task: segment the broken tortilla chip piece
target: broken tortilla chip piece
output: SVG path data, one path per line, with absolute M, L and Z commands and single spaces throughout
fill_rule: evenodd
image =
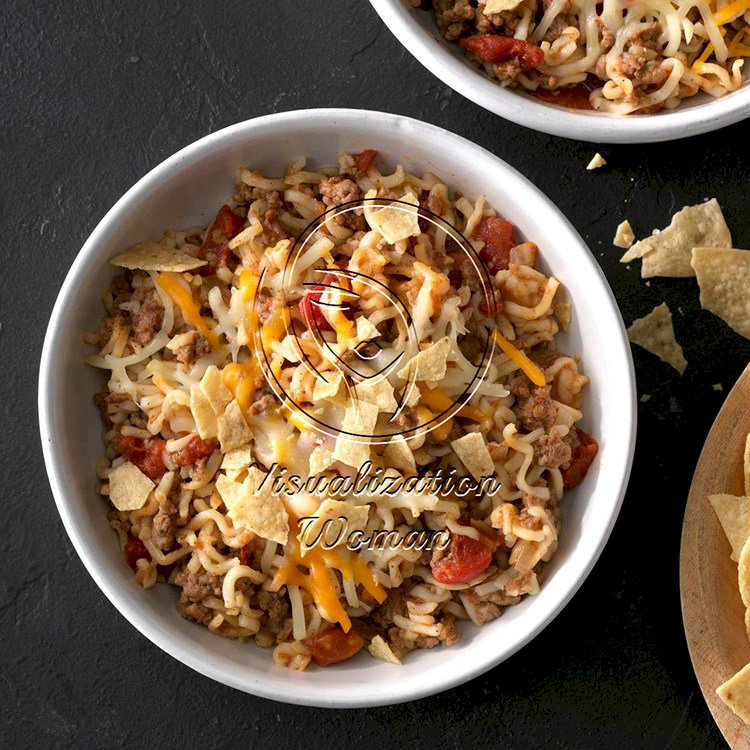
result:
M 635 240 L 635 235 L 629 221 L 625 220 L 618 225 L 617 227 L 615 236 L 613 240 L 613 244 L 618 247 L 627 249 L 631 247 Z
M 376 381 L 370 380 L 362 382 L 354 387 L 354 391 L 357 398 L 363 401 L 376 405 L 380 411 L 387 412 L 394 412 L 398 407 L 394 394 L 393 387 L 386 378 L 382 377 Z
M 109 260 L 112 265 L 128 269 L 167 272 L 182 272 L 192 270 L 206 265 L 207 261 L 196 258 L 179 249 L 166 247 L 153 242 L 143 242 Z
M 621 262 L 628 262 L 635 258 L 643 257 L 641 278 L 662 277 L 692 277 L 696 275 L 691 263 L 691 255 L 693 247 L 731 247 L 731 233 L 725 221 L 720 207 L 715 198 L 705 203 L 693 206 L 687 206 L 674 215 L 669 226 L 634 244 L 621 258 Z
M 586 167 L 587 171 L 591 171 L 602 167 L 606 165 L 607 163 L 600 153 L 597 152 L 592 158 Z
M 383 455 L 383 457 L 387 465 L 399 470 L 408 475 L 416 475 L 416 465 L 413 453 L 406 439 L 400 435 L 395 435 L 386 446 Z
M 372 436 L 376 425 L 379 411 L 377 406 L 364 401 L 359 401 L 351 404 L 345 413 L 342 421 L 341 432 L 337 438 L 333 455 L 333 459 L 358 469 L 369 459 L 370 451 L 370 445 L 367 436 Z
M 389 645 L 380 635 L 376 635 L 372 640 L 368 646 L 368 651 L 375 657 L 390 663 L 400 665 L 401 661 L 394 653 Z
M 385 241 L 391 244 L 420 234 L 418 209 L 419 203 L 418 199 L 410 192 L 387 206 L 382 208 L 365 212 L 368 224 L 382 236 Z M 377 194 L 373 189 L 367 193 L 366 198 L 375 198 Z
M 288 537 L 288 516 L 280 498 L 272 494 L 272 483 L 263 472 L 256 467 L 249 467 L 247 477 L 243 483 L 233 482 L 222 475 L 217 478 L 216 486 L 227 508 L 227 513 L 236 528 L 245 527 L 262 538 L 282 544 L 286 544 Z
M 314 402 L 327 399 L 334 398 L 337 394 L 343 379 L 342 373 L 336 369 L 332 371 L 326 371 L 321 377 L 317 377 L 313 389 L 313 398 Z
M 692 255 L 692 264 L 698 280 L 701 307 L 710 311 L 722 319 L 735 331 L 746 338 L 750 339 L 750 250 L 710 247 L 694 247 Z
M 319 542 L 323 544 L 325 548 L 345 541 L 350 533 L 355 530 L 363 530 L 367 524 L 369 512 L 369 505 L 352 505 L 350 502 L 330 499 L 323 500 L 315 513 L 308 517 L 315 520 L 304 522 L 298 538 L 304 551 L 311 549 Z
M 219 370 L 215 365 L 211 365 L 206 370 L 201 380 L 200 385 L 209 402 L 217 415 L 221 413 L 228 405 L 232 400 L 232 395 L 228 388 L 224 384 L 222 376 Z
M 744 667 L 736 674 L 716 689 L 716 693 L 729 708 L 746 724 L 750 724 L 750 663 Z
M 745 608 L 750 607 L 750 536 L 744 544 L 738 560 L 738 579 L 739 591 Z
M 236 400 L 232 400 L 226 408 L 223 414 L 219 415 L 217 419 L 217 432 L 222 451 L 227 452 L 245 445 L 253 438 L 253 434 L 246 422 L 239 404 Z
M 418 353 L 402 368 L 397 373 L 398 377 L 408 380 L 422 381 L 432 383 L 442 380 L 445 375 L 447 367 L 447 360 L 451 347 L 450 339 L 446 336 Z
M 229 478 L 233 480 L 253 463 L 252 451 L 249 445 L 244 445 L 226 452 L 223 458 L 220 468 L 224 470 Z
M 473 432 L 463 436 L 451 442 L 452 447 L 467 469 L 476 480 L 480 480 L 484 477 L 493 475 L 495 471 L 494 463 L 481 433 Z
M 738 561 L 744 545 L 750 535 L 750 497 L 740 497 L 726 494 L 708 495 L 709 501 L 714 509 L 732 549 L 731 558 L 734 562 Z
M 190 399 L 189 406 L 194 419 L 199 436 L 204 440 L 209 438 L 213 438 L 217 436 L 218 424 L 216 414 L 210 402 L 205 393 L 199 384 L 193 384 L 190 389 Z
M 155 484 L 139 469 L 133 463 L 127 462 L 116 468 L 109 473 L 109 499 L 118 511 L 131 511 L 141 509 L 145 504 Z
M 671 312 L 665 302 L 653 309 L 651 313 L 634 321 L 627 330 L 629 340 L 647 350 L 675 368 L 682 375 L 687 367 L 687 361 L 684 356 L 682 348 L 676 340 L 673 326 Z
M 309 461 L 309 467 L 310 475 L 316 475 L 321 473 L 330 467 L 334 463 L 333 452 L 327 448 L 321 445 L 316 447 L 311 453 Z

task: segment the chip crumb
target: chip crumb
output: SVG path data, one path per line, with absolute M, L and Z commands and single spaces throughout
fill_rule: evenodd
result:
M 370 653 L 377 658 L 391 663 L 400 665 L 401 661 L 394 653 L 387 642 L 380 635 L 376 635 L 372 640 L 368 647 Z
M 650 400 L 652 396 L 649 394 L 642 394 L 640 398 L 640 402 L 642 403 L 646 403 Z
M 588 164 L 586 168 L 589 171 L 597 169 L 607 164 L 606 160 L 597 152 Z
M 675 368 L 682 376 L 687 366 L 687 361 L 684 356 L 682 348 L 676 340 L 673 326 L 671 312 L 665 302 L 653 309 L 651 313 L 634 321 L 627 330 L 628 337 L 631 342 L 640 346 Z
M 723 385 L 720 383 L 716 383 L 712 385 L 712 389 L 715 391 L 722 392 L 723 390 Z
M 631 226 L 628 220 L 623 220 L 617 227 L 615 236 L 612 243 L 617 247 L 626 249 L 630 247 L 635 240 L 635 236 Z

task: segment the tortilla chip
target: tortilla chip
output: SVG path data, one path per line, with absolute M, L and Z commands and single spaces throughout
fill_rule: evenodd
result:
M 369 512 L 369 505 L 354 505 L 349 502 L 331 499 L 325 499 L 311 517 L 315 516 L 315 520 L 305 523 L 298 536 L 302 549 L 306 551 L 318 544 L 328 543 L 329 544 L 345 542 L 349 534 L 355 530 L 363 530 L 367 523 Z M 326 532 L 325 523 L 331 521 L 328 527 L 330 530 Z M 342 523 L 337 522 L 341 518 L 345 519 Z
M 310 455 L 309 466 L 310 475 L 316 475 L 322 473 L 334 463 L 333 453 L 334 452 L 323 446 L 317 446 Z
M 401 203 L 396 203 L 369 213 L 368 222 L 371 228 L 377 231 L 387 243 L 394 244 L 399 241 L 420 234 L 418 207 L 419 203 L 417 198 L 411 192 L 398 199 Z M 404 204 L 411 204 L 412 208 Z
M 744 544 L 738 560 L 738 577 L 739 591 L 745 608 L 750 607 L 750 536 Z
M 224 455 L 220 468 L 224 470 L 229 478 L 233 480 L 254 462 L 251 449 L 249 445 L 244 445 L 233 449 Z
M 674 215 L 669 226 L 634 244 L 620 260 L 626 263 L 635 258 L 644 257 L 641 273 L 642 278 L 660 277 L 692 277 L 696 275 L 691 263 L 691 252 L 694 247 L 731 247 L 731 233 L 725 222 L 720 206 L 714 198 L 705 203 L 694 206 L 685 207 Z
M 374 382 L 370 380 L 363 382 L 355 386 L 354 391 L 357 398 L 363 401 L 376 405 L 380 411 L 387 412 L 394 412 L 398 407 L 394 394 L 394 389 L 385 377 L 383 377 Z
M 673 367 L 682 375 L 687 367 L 687 361 L 684 356 L 682 348 L 676 340 L 673 326 L 671 313 L 666 303 L 662 303 L 646 316 L 635 320 L 627 330 L 629 340 L 645 349 Z
M 397 373 L 398 377 L 408 380 L 424 381 L 429 383 L 441 381 L 444 377 L 447 367 L 447 360 L 451 347 L 450 339 L 446 336 L 418 353 Z
M 737 249 L 723 248 L 695 247 L 692 256 L 692 263 L 696 273 L 700 290 L 700 301 L 702 308 L 707 309 L 722 319 L 735 331 L 746 338 L 750 338 L 750 251 Z
M 750 497 L 750 434 L 747 435 L 744 453 L 744 473 L 745 495 Z
M 397 469 L 408 475 L 416 475 L 416 465 L 413 453 L 406 439 L 402 436 L 396 434 L 386 446 L 383 454 L 383 458 L 387 466 Z
M 493 475 L 495 471 L 495 466 L 485 441 L 480 433 L 474 432 L 463 436 L 451 442 L 452 447 L 467 469 L 476 480 L 480 480 L 484 477 Z
M 343 375 L 339 370 L 327 371 L 325 374 L 326 381 L 319 377 L 316 379 L 313 391 L 313 402 L 333 398 L 337 395 L 343 379 Z
M 288 537 L 288 517 L 281 498 L 272 495 L 272 484 L 270 480 L 265 481 L 266 475 L 256 467 L 249 467 L 248 476 L 243 483 L 232 482 L 221 475 L 217 479 L 216 486 L 227 508 L 227 514 L 231 519 L 235 527 L 245 527 L 262 538 L 282 544 L 286 544 Z
M 333 459 L 358 469 L 369 459 L 370 451 L 370 444 L 362 437 L 356 435 L 372 435 L 376 425 L 379 410 L 377 406 L 364 401 L 359 401 L 350 405 L 345 412 L 341 427 L 342 433 L 338 435 L 333 455 Z M 355 435 L 346 435 L 347 431 Z
M 745 543 L 750 536 L 750 497 L 739 497 L 726 494 L 708 495 L 709 501 L 716 512 L 725 534 L 732 548 L 731 559 L 737 563 Z
M 587 171 L 591 171 L 602 167 L 607 164 L 606 160 L 597 152 L 591 160 L 586 167 Z
M 635 236 L 629 221 L 625 220 L 618 225 L 615 236 L 613 240 L 613 244 L 618 247 L 627 249 L 630 248 L 635 240 Z
M 206 265 L 207 261 L 196 258 L 181 250 L 167 247 L 151 242 L 143 242 L 109 260 L 112 265 L 132 270 L 136 269 L 150 271 L 181 272 L 192 270 Z
M 377 658 L 391 663 L 400 665 L 401 662 L 391 649 L 389 645 L 380 635 L 376 635 L 372 640 L 368 646 L 368 651 Z
M 199 436 L 203 439 L 213 438 L 217 436 L 218 426 L 216 414 L 202 388 L 198 385 L 192 385 L 190 389 L 190 409 L 194 419 Z
M 218 426 L 217 433 L 221 446 L 222 452 L 227 452 L 245 445 L 253 438 L 253 433 L 247 424 L 239 404 L 236 400 L 232 400 L 221 415 L 217 419 Z
M 155 485 L 138 467 L 131 463 L 127 462 L 111 471 L 108 477 L 109 483 L 109 499 L 118 511 L 131 511 L 141 509 L 145 504 L 151 491 Z
M 750 663 L 744 667 L 735 675 L 717 688 L 716 693 L 731 710 L 746 724 L 750 724 Z
M 380 335 L 377 327 L 364 316 L 360 316 L 356 322 L 356 338 L 360 341 L 367 341 Z
M 211 365 L 207 369 L 204 374 L 200 384 L 206 397 L 217 415 L 221 413 L 228 405 L 232 400 L 232 395 L 228 388 L 224 385 L 223 379 L 219 370 L 215 365 Z

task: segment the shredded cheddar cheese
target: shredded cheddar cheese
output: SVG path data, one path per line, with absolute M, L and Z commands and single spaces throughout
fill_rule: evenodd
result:
M 252 403 L 254 392 L 262 384 L 262 371 L 256 359 L 244 364 L 236 363 L 230 363 L 224 367 L 221 373 L 224 384 L 231 392 L 245 415 Z
M 299 532 L 298 520 L 293 512 L 287 507 L 290 519 L 290 537 L 285 553 L 287 562 L 277 570 L 273 580 L 274 587 L 290 584 L 299 586 L 309 592 L 324 618 L 332 622 L 337 622 L 346 633 L 351 629 L 351 621 L 339 599 L 332 578 L 332 570 L 338 570 L 347 581 L 356 580 L 379 604 L 385 600 L 387 594 L 374 577 L 365 560 L 346 548 L 326 550 L 320 547 L 314 547 L 303 553 L 297 536 Z M 308 572 L 304 572 L 299 568 L 307 568 Z
M 434 409 L 439 413 L 444 413 L 450 411 L 450 417 L 457 416 L 466 418 L 486 426 L 492 426 L 492 415 L 482 409 L 469 405 L 459 406 L 441 388 L 429 388 L 423 383 L 418 383 L 419 388 L 422 395 L 420 402 Z M 446 439 L 453 424 L 449 424 L 453 420 L 449 420 L 435 430 L 436 437 L 440 440 Z M 447 432 L 443 432 L 448 424 Z
M 510 342 L 506 339 L 496 330 L 492 334 L 494 340 L 503 351 L 507 355 L 518 365 L 534 384 L 540 387 L 546 385 L 546 380 L 544 375 L 540 368 L 531 361 L 524 352 L 518 349 Z
M 206 321 L 200 314 L 200 309 L 190 293 L 185 290 L 172 273 L 160 273 L 155 281 L 170 297 L 174 303 L 180 310 L 186 322 L 198 331 L 205 337 L 212 349 L 220 348 L 219 336 L 208 326 Z

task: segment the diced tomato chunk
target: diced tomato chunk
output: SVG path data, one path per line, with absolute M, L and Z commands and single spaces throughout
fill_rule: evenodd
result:
M 576 429 L 579 442 L 572 452 L 571 463 L 567 469 L 561 469 L 564 487 L 566 489 L 570 489 L 582 482 L 585 477 L 589 467 L 598 453 L 599 447 L 598 442 L 592 437 L 580 429 Z
M 333 273 L 329 273 L 324 276 L 320 285 L 314 287 L 306 293 L 299 303 L 299 307 L 302 318 L 305 323 L 310 330 L 315 330 L 317 326 L 322 331 L 333 330 L 319 305 L 314 304 L 320 300 L 325 290 L 325 286 L 340 286 L 340 281 L 338 276 Z M 342 306 L 342 311 L 347 319 L 352 319 L 355 313 L 355 311 L 351 304 L 347 303 Z
M 124 546 L 123 551 L 128 565 L 135 571 L 137 568 L 137 560 L 144 559 L 151 562 L 151 556 L 141 539 L 130 534 L 127 541 Z
M 120 451 L 124 458 L 135 465 L 147 476 L 154 481 L 159 481 L 166 471 L 166 467 L 164 463 L 164 452 L 166 441 L 154 438 L 147 441 L 133 436 L 126 436 L 121 438 L 120 445 Z
M 210 456 L 217 447 L 216 441 L 211 439 L 205 441 L 196 434 L 186 446 L 171 455 L 172 460 L 179 466 L 186 466 L 194 464 L 201 458 Z
M 465 49 L 469 51 L 482 63 L 499 64 L 512 60 L 516 60 L 523 71 L 527 71 L 540 65 L 544 59 L 544 54 L 539 47 L 526 41 L 492 34 L 476 34 L 459 40 L 459 44 Z
M 510 251 L 513 246 L 513 224 L 500 217 L 493 216 L 483 218 L 474 231 L 472 237 L 484 242 L 484 246 L 478 255 L 486 263 L 489 273 L 494 275 L 500 270 L 505 270 L 509 267 L 510 257 Z
M 450 545 L 446 554 L 431 565 L 432 569 L 432 574 L 436 581 L 446 584 L 455 584 L 468 582 L 488 568 L 493 558 L 493 552 L 497 544 L 481 535 L 479 540 L 465 535 L 452 533 Z
M 352 156 L 357 174 L 363 175 L 366 174 L 378 153 L 378 151 L 371 149 L 367 149 L 359 153 L 352 154 Z
M 198 271 L 203 277 L 215 274 L 218 267 L 226 264 L 232 254 L 227 243 L 242 230 L 243 220 L 235 214 L 229 206 L 223 204 L 216 217 L 208 229 L 204 240 L 199 252 L 198 257 L 208 262 L 206 266 L 202 266 Z
M 352 629 L 347 634 L 338 625 L 321 634 L 308 638 L 303 641 L 311 653 L 313 661 L 319 666 L 327 666 L 350 658 L 360 651 L 365 644 L 364 639 Z

